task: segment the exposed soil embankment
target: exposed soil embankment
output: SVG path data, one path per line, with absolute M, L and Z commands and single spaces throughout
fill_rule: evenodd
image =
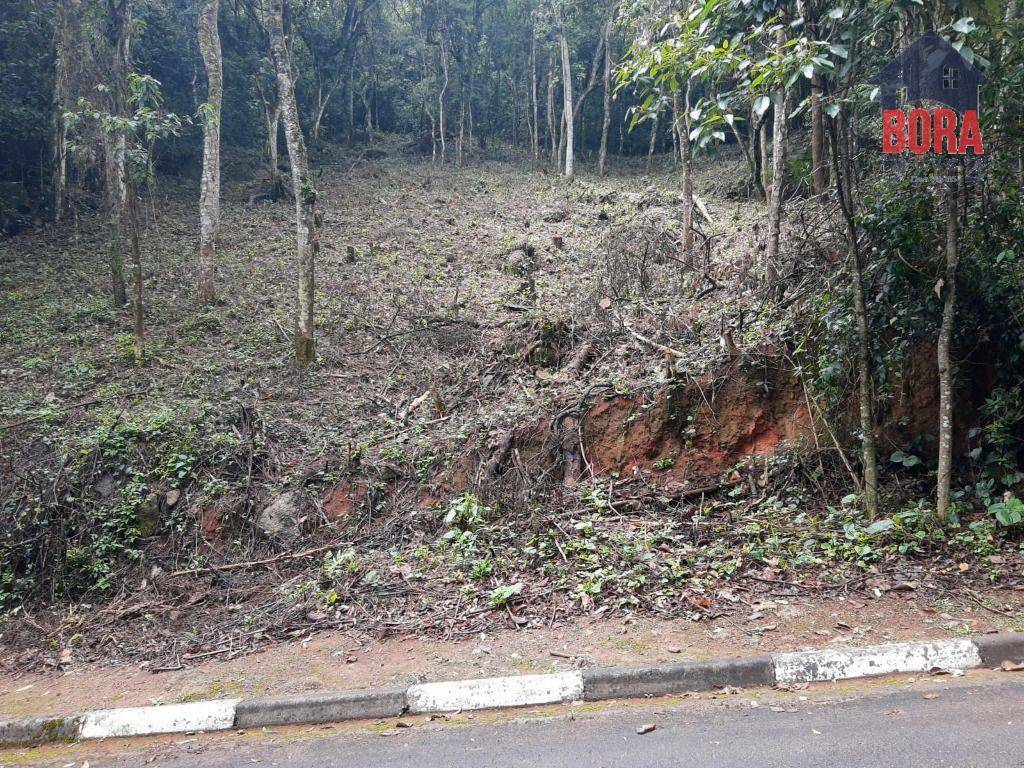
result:
M 775 366 L 774 360 L 756 364 L 737 361 L 714 376 L 708 375 L 697 381 L 673 383 L 653 392 L 599 398 L 581 421 L 581 434 L 587 460 L 594 474 L 642 475 L 660 478 L 659 484 L 705 481 L 719 476 L 747 458 L 769 456 L 784 446 L 793 445 L 812 434 L 812 422 L 798 381 L 792 373 Z
M 739 358 L 697 378 L 675 380 L 633 391 L 623 391 L 606 382 L 593 384 L 584 395 L 539 418 L 493 433 L 486 445 L 471 442 L 450 471 L 438 479 L 442 492 L 459 492 L 470 488 L 483 492 L 496 489 L 515 502 L 516 490 L 545 487 L 550 493 L 600 479 L 636 480 L 658 487 L 682 490 L 715 482 L 750 457 L 765 457 L 813 438 L 813 423 L 799 378 L 776 359 L 768 356 L 757 359 Z

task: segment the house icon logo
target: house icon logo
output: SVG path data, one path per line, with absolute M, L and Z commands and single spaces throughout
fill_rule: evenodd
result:
M 901 154 L 909 151 L 914 154 L 965 155 L 969 149 L 975 155 L 985 154 L 978 117 L 979 91 L 986 78 L 948 42 L 934 32 L 929 32 L 918 39 L 883 69 L 878 77 L 883 119 L 882 142 L 885 154 Z

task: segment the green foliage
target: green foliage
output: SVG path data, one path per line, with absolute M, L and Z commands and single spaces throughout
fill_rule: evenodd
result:
M 988 511 L 1001 525 L 1009 528 L 1020 525 L 1024 522 L 1024 503 L 1015 496 L 1008 494 L 1003 500 L 989 505 Z
M 483 525 L 491 513 L 489 508 L 481 504 L 480 500 L 473 493 L 467 492 L 461 496 L 451 500 L 444 515 L 443 522 L 446 527 L 470 531 Z
M 191 542 L 194 519 L 183 501 L 169 510 L 162 504 L 163 495 L 173 489 L 180 495 L 191 494 L 199 500 L 224 494 L 236 483 L 244 480 L 248 460 L 238 455 L 243 449 L 230 424 L 224 423 L 216 413 L 187 416 L 167 406 L 139 407 L 128 415 L 119 410 L 101 411 L 82 433 L 54 429 L 47 441 L 60 458 L 57 463 L 44 462 L 33 468 L 22 493 L 8 493 L 0 510 L 0 605 L 22 601 L 45 590 L 56 599 L 73 599 L 110 590 L 127 572 L 141 566 L 142 538 L 159 534 L 170 535 L 170 542 Z
M 490 594 L 489 600 L 491 605 L 497 607 L 504 607 L 523 592 L 524 586 L 523 582 L 517 582 L 513 584 L 496 587 Z

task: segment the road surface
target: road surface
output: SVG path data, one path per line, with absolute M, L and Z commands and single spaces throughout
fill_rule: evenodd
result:
M 161 768 L 238 768 L 251 765 L 302 768 L 384 768 L 392 766 L 423 768 L 651 768 L 690 766 L 705 768 L 931 768 L 1024 768 L 1024 675 L 983 673 L 962 678 L 934 678 L 908 682 L 906 678 L 790 693 L 745 691 L 716 700 L 656 700 L 545 708 L 541 710 L 454 716 L 452 721 L 409 718 L 349 726 L 298 728 L 266 732 L 200 736 L 155 744 L 139 740 L 109 745 L 89 758 L 85 752 L 72 756 L 78 760 L 90 759 L 91 768 L 151 765 Z M 68 765 L 67 754 L 29 765 Z M 656 729 L 641 736 L 637 728 L 651 723 Z

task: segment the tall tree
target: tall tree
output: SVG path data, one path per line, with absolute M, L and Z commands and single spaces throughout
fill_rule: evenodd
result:
M 778 279 L 777 269 L 780 253 L 780 243 L 783 212 L 790 92 L 788 83 L 779 77 L 779 89 L 775 96 L 772 143 L 772 176 L 768 199 L 768 234 L 764 273 L 766 281 L 773 285 Z M 786 46 L 786 33 L 782 27 L 778 26 L 775 31 L 775 40 L 777 51 L 782 52 Z
M 291 180 L 296 212 L 296 257 L 297 291 L 294 328 L 294 342 L 297 365 L 301 368 L 307 367 L 315 359 L 314 336 L 314 269 L 318 243 L 316 233 L 316 193 L 309 171 L 308 156 L 301 128 L 296 97 L 291 54 L 284 26 L 285 0 L 269 0 L 269 10 L 265 17 L 271 56 L 277 77 L 278 92 L 291 170 Z
M 60 222 L 65 208 L 65 189 L 67 174 L 67 128 L 64 112 L 69 108 L 70 86 L 70 59 L 72 55 L 70 33 L 71 0 L 56 0 L 54 24 L 54 74 L 53 97 L 52 162 L 51 172 L 52 178 L 52 200 L 54 221 Z
M 210 303 L 216 299 L 216 257 L 215 252 L 220 220 L 220 142 L 223 89 L 223 70 L 221 46 L 218 24 L 219 0 L 202 0 L 197 26 L 198 42 L 207 78 L 207 100 L 200 108 L 203 124 L 203 163 L 200 192 L 200 229 L 199 274 L 197 296 L 201 303 Z
M 611 87 L 612 53 L 611 49 L 612 41 L 612 32 L 615 13 L 613 12 L 604 28 L 603 53 L 603 74 L 602 78 L 603 92 L 603 103 L 602 124 L 598 165 L 598 173 L 603 176 L 606 172 L 607 158 L 608 134 L 611 121 Z
M 565 147 L 564 164 L 564 176 L 568 179 L 574 178 L 574 108 L 571 67 L 569 49 L 561 8 L 561 3 L 559 3 L 558 30 L 558 42 L 561 55 L 563 88 L 563 134 Z
M 128 301 L 124 272 L 123 233 L 129 194 L 126 166 L 126 147 L 123 132 L 102 131 L 106 178 L 106 190 L 110 235 L 108 250 L 108 262 L 111 275 L 112 298 L 115 307 L 122 308 Z M 109 84 L 106 90 L 108 113 L 117 116 L 125 114 L 127 103 L 127 80 L 130 66 L 132 19 L 131 0 L 108 0 L 105 36 L 109 54 L 108 61 Z
M 939 389 L 937 494 L 936 512 L 941 520 L 946 520 L 950 517 L 953 447 L 953 417 L 955 370 L 951 352 L 956 309 L 959 251 L 958 234 L 960 210 L 956 186 L 945 184 L 941 194 L 944 211 L 945 235 L 944 246 L 945 270 L 940 289 L 942 297 L 942 314 L 937 343 L 937 365 Z

